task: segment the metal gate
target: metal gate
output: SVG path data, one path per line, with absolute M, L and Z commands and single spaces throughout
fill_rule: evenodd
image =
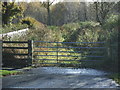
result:
M 99 63 L 103 61 L 105 56 L 105 42 L 56 42 L 40 41 L 33 41 L 33 64 L 37 66 L 53 66 L 70 67 L 79 67 L 83 66 L 86 62 L 89 63 L 89 64 L 94 62 Z

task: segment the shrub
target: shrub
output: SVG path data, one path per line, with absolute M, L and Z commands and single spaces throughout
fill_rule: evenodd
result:
M 100 54 L 96 54 L 94 55 L 99 56 L 104 55 L 105 57 L 99 62 L 92 62 L 92 64 L 88 63 L 90 62 L 85 62 L 80 65 L 84 65 L 83 66 L 85 65 L 88 69 L 88 67 L 91 68 L 102 69 L 110 71 L 117 71 L 118 65 L 117 66 L 118 58 L 117 60 L 118 56 L 117 57 L 118 53 L 117 51 L 118 39 L 118 31 L 116 27 L 118 27 L 118 23 L 119 19 L 114 19 L 113 21 L 110 19 L 105 23 L 109 25 L 113 23 L 114 27 L 110 26 L 112 27 L 107 27 L 106 29 L 101 26 L 97 23 L 93 22 L 80 22 L 80 27 L 75 30 L 72 30 L 72 32 L 69 32 L 71 31 L 63 28 L 67 33 L 63 35 L 65 35 L 65 42 L 105 42 L 105 44 L 103 46 L 107 48 L 104 50 L 99 51 L 104 53 Z M 97 45 L 98 46 L 103 47 L 99 44 L 82 44 L 78 43 L 80 44 L 68 44 L 68 46 L 85 47 L 93 47 Z M 83 50 L 84 51 L 83 56 L 85 52 L 86 52 L 88 56 L 89 50 L 85 50 L 85 51 Z M 81 49 L 73 49 L 76 51 L 81 51 Z M 88 57 L 84 58 L 85 59 L 91 60 L 93 58 L 86 58 Z M 111 22 L 111 23 L 109 22 L 110 20 Z M 98 59 L 97 57 L 96 60 Z
M 22 19 L 21 22 L 22 24 L 26 24 L 30 27 L 28 28 L 35 28 L 44 27 L 44 25 L 43 24 L 39 22 L 35 19 L 31 17 L 26 17 Z
M 118 27 L 118 19 L 119 21 L 118 17 L 120 17 L 120 16 L 116 15 L 111 14 L 113 15 L 109 15 L 109 17 L 105 22 L 104 28 L 106 29 L 110 29 L 109 30 L 113 28 Z

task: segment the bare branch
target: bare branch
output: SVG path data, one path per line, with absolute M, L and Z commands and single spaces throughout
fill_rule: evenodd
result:
M 55 0 L 53 1 L 48 5 L 51 6 Z

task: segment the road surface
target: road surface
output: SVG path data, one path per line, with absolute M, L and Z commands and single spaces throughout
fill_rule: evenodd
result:
M 39 67 L 41 68 L 37 68 L 26 71 L 26 73 L 21 75 L 8 76 L 3 78 L 3 88 L 117 88 L 117 86 L 120 86 L 111 79 L 109 79 L 106 77 L 104 72 L 98 71 L 92 69 L 85 70 L 87 69 L 71 69 L 57 68 L 51 67 L 47 68 Z M 94 76 L 93 74 L 94 72 Z M 91 73 L 90 71 L 91 70 Z

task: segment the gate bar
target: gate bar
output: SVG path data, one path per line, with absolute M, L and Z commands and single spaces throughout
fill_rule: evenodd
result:
M 35 41 L 33 42 L 37 42 L 50 43 L 106 43 L 104 42 L 54 42 L 42 41 Z
M 90 55 L 86 56 L 80 56 L 68 55 L 33 55 L 36 56 L 55 56 L 60 57 L 58 56 L 65 57 L 105 57 L 103 56 L 88 56 Z M 58 58 L 57 57 L 57 59 L 58 59 Z
M 90 49 L 95 48 L 98 49 L 96 48 L 100 49 L 104 49 L 106 47 L 44 47 L 41 46 L 37 47 L 34 48 L 88 48 Z
M 83 60 L 71 60 L 63 59 L 59 59 L 59 61 L 85 61 Z M 42 60 L 46 61 L 57 60 L 55 59 L 33 59 L 36 60 Z M 91 61 L 93 60 L 84 60 L 87 61 Z M 93 61 L 98 61 L 99 60 L 95 60 Z M 99 61 L 101 61 L 100 59 Z
M 84 53 L 84 51 L 32 51 L 35 52 L 58 52 L 71 53 Z M 89 51 L 89 53 L 103 53 L 99 51 L 100 52 L 96 51 Z

